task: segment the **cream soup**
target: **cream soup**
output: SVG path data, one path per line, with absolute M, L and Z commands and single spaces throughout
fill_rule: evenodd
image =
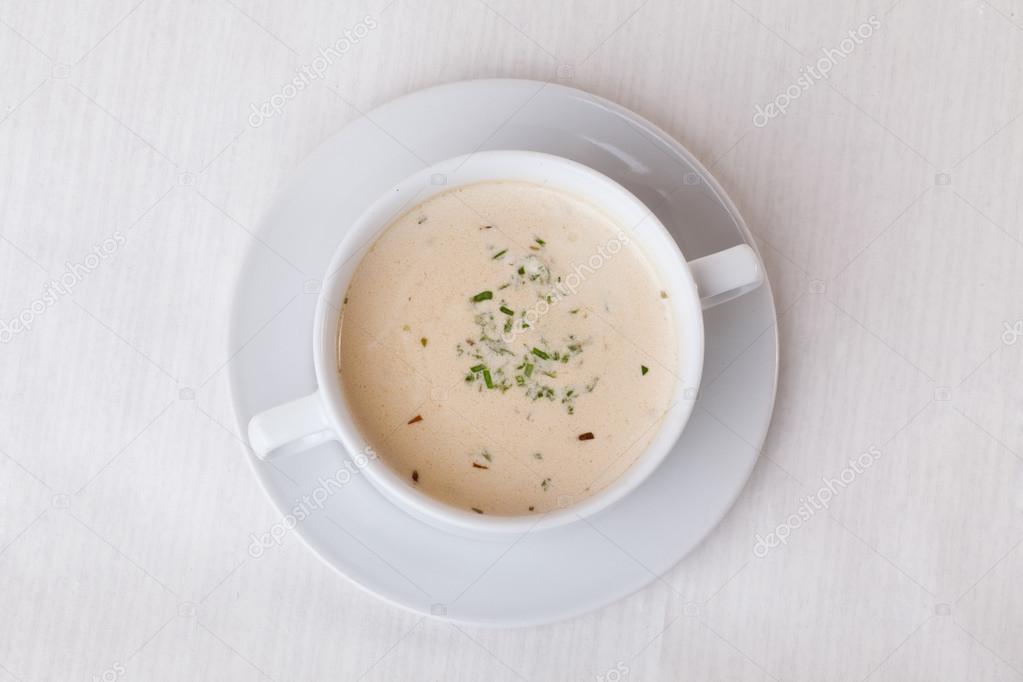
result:
M 613 482 L 646 450 L 674 396 L 677 345 L 671 307 L 653 269 L 625 230 L 589 202 L 564 192 L 531 183 L 506 181 L 471 184 L 434 196 L 394 221 L 366 252 L 348 288 L 339 321 L 338 368 L 348 404 L 361 433 L 387 465 L 418 490 L 455 507 L 492 515 L 526 515 L 563 507 L 594 494 Z

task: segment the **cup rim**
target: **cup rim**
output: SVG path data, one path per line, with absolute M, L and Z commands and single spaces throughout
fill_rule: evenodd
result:
M 350 226 L 329 262 L 316 305 L 313 334 L 314 367 L 323 411 L 335 436 L 349 453 L 373 453 L 354 421 L 337 371 L 336 342 L 340 307 L 333 302 L 341 300 L 358 265 L 379 236 L 394 220 L 428 199 L 461 186 L 489 180 L 517 180 L 540 183 L 534 178 L 488 172 L 495 168 L 520 168 L 533 163 L 586 177 L 595 187 L 591 193 L 571 192 L 608 213 L 608 192 L 645 215 L 640 222 L 651 229 L 644 239 L 653 239 L 660 254 L 672 260 L 672 271 L 664 272 L 653 264 L 648 243 L 638 247 L 662 280 L 674 280 L 671 299 L 679 351 L 675 370 L 676 382 L 671 404 L 658 421 L 656 434 L 644 450 L 622 474 L 596 493 L 570 505 L 543 513 L 512 516 L 482 515 L 453 507 L 412 487 L 380 458 L 371 455 L 363 472 L 372 485 L 390 501 L 417 518 L 449 531 L 474 536 L 529 532 L 557 527 L 585 519 L 614 504 L 645 482 L 676 445 L 694 408 L 704 362 L 704 335 L 702 309 L 697 287 L 683 253 L 665 226 L 645 204 L 621 184 L 588 166 L 557 155 L 523 150 L 494 150 L 467 154 L 430 165 L 405 178 L 371 204 Z M 489 177 L 474 176 L 449 184 L 447 179 L 468 169 Z M 438 175 L 444 178 L 443 185 L 435 182 Z M 420 197 L 426 187 L 428 196 Z

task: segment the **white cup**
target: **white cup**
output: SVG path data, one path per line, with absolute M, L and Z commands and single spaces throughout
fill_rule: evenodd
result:
M 567 191 L 598 206 L 618 224 L 654 267 L 674 309 L 678 362 L 673 401 L 645 452 L 618 479 L 593 496 L 543 515 L 513 516 L 481 515 L 449 506 L 421 492 L 376 457 L 369 457 L 362 473 L 387 498 L 416 517 L 446 529 L 477 534 L 520 532 L 565 524 L 593 514 L 609 506 L 637 487 L 657 468 L 679 438 L 693 408 L 700 382 L 704 358 L 703 309 L 723 303 L 758 287 L 763 281 L 762 265 L 751 247 L 742 244 L 688 263 L 666 228 L 640 200 L 613 180 L 588 167 L 560 157 L 529 151 L 486 151 L 451 159 L 415 173 L 375 201 L 348 230 L 326 271 L 316 309 L 313 336 L 313 359 L 318 388 L 314 393 L 255 415 L 248 425 L 248 437 L 255 455 L 264 459 L 290 455 L 329 440 L 339 441 L 350 453 L 372 452 L 352 419 L 337 372 L 337 344 L 339 312 L 350 281 L 363 256 L 375 240 L 394 220 L 421 202 L 461 185 L 490 180 L 528 181 Z

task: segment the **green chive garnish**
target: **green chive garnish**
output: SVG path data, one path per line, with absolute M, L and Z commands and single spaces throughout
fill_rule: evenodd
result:
M 470 368 L 470 372 L 476 373 L 486 369 L 486 365 L 481 363 Z
M 504 249 L 495 254 L 492 258 L 493 259 L 498 259 L 502 257 L 503 255 L 507 253 L 507 249 Z
M 531 376 L 535 365 L 527 363 L 524 367 L 524 374 L 527 378 Z
M 512 316 L 514 315 L 514 311 L 506 306 L 502 305 L 503 306 L 500 306 L 499 310 L 507 315 Z
M 494 388 L 494 385 L 489 369 L 485 368 L 482 371 L 484 381 L 488 389 Z
M 535 347 L 531 351 L 533 355 L 545 360 L 550 359 L 550 356 L 545 352 Z
M 641 365 L 641 371 L 642 375 L 643 375 L 647 374 L 649 370 L 648 367 L 644 366 Z
M 525 273 L 525 271 L 524 266 L 520 266 L 517 272 L 518 272 L 519 275 L 524 275 Z
M 491 291 L 485 290 L 473 296 L 471 300 L 474 302 L 480 302 L 492 299 L 493 295 Z
M 535 242 L 540 245 L 543 246 L 547 243 L 542 239 L 538 237 L 536 239 L 535 237 Z

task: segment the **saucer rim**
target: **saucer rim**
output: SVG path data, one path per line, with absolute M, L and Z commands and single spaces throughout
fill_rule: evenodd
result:
M 354 119 L 322 141 L 290 172 L 274 193 L 274 197 L 260 217 L 253 234 L 260 235 L 298 181 L 352 124 L 364 118 L 402 107 L 415 98 L 443 91 L 455 96 L 460 91 L 482 88 L 531 86 L 540 89 L 549 88 L 568 98 L 580 99 L 608 110 L 629 125 L 656 139 L 697 171 L 734 224 L 742 240 L 760 256 L 760 251 L 749 228 L 734 202 L 717 179 L 688 148 L 654 123 L 623 106 L 594 94 L 557 83 L 513 78 L 481 78 L 444 83 L 412 91 L 379 105 L 364 115 Z M 707 539 L 737 502 L 759 460 L 776 405 L 780 356 L 777 321 L 777 307 L 769 277 L 765 271 L 763 284 L 772 322 L 759 336 L 769 332 L 773 340 L 772 383 L 764 422 L 757 430 L 756 454 L 741 473 L 741 481 L 728 496 L 728 502 L 678 556 L 662 571 L 637 584 L 628 584 L 621 589 L 602 593 L 600 598 L 562 609 L 555 615 L 545 613 L 533 618 L 465 618 L 431 613 L 372 588 L 346 572 L 326 555 L 300 526 L 295 527 L 295 535 L 317 558 L 364 592 L 410 613 L 459 624 L 498 628 L 530 627 L 564 621 L 606 607 L 642 590 L 674 567 Z M 243 258 L 232 291 L 231 322 L 227 340 L 228 351 L 233 357 L 238 347 L 238 302 L 246 273 L 252 266 L 257 245 L 250 244 Z M 243 445 L 252 472 L 276 511 L 287 514 L 287 508 L 278 502 L 277 492 L 270 488 L 270 477 L 259 466 L 262 462 L 245 441 Z M 234 379 L 234 366 L 228 366 L 228 392 L 239 434 L 246 434 L 247 422 L 239 411 L 238 387 Z M 720 377 L 720 373 L 711 380 L 711 385 Z M 746 441 L 753 448 L 754 442 Z

